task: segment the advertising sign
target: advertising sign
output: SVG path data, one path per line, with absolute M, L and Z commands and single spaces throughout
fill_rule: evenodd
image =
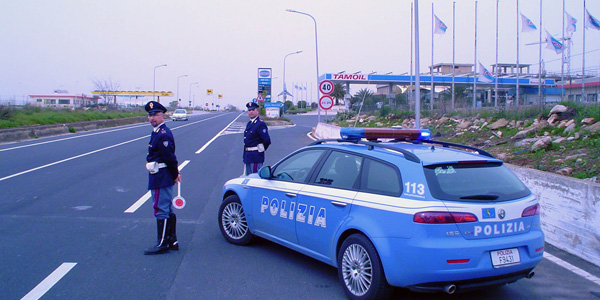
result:
M 280 109 L 283 105 L 282 103 L 276 102 L 278 103 L 269 102 L 265 102 L 264 105 L 265 110 L 265 114 L 267 118 L 279 118 L 280 116 Z
M 271 98 L 271 89 L 272 69 L 270 68 L 258 68 L 258 93 L 260 94 L 264 94 L 265 96 L 264 97 L 266 102 L 270 102 Z

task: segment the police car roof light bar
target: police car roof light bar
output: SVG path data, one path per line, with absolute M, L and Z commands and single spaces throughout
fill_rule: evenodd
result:
M 340 129 L 340 136 L 344 139 L 359 139 L 364 138 L 368 140 L 376 140 L 380 138 L 395 139 L 427 140 L 431 137 L 431 132 L 427 129 L 408 129 L 386 128 L 358 128 L 344 127 Z

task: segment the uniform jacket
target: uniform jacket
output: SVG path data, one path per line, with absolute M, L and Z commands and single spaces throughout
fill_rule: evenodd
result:
M 168 166 L 165 168 L 160 168 L 158 173 L 154 174 L 149 174 L 149 178 L 148 189 L 153 189 L 166 187 L 174 185 L 179 172 L 177 159 L 175 153 L 175 145 L 174 138 L 169 128 L 162 122 L 152 133 L 148 147 L 147 162 L 155 162 L 164 163 Z
M 247 164 L 248 163 L 263 163 L 265 157 L 264 152 L 259 152 L 255 150 L 251 151 L 246 151 L 246 147 L 255 147 L 262 142 L 266 150 L 271 143 L 270 137 L 268 133 L 268 129 L 266 123 L 258 117 L 253 120 L 248 122 L 246 128 L 244 132 L 244 143 L 243 162 Z

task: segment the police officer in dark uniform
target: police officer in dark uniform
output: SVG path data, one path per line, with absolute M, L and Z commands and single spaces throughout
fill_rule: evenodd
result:
M 170 130 L 164 122 L 165 116 L 167 109 L 157 101 L 150 101 L 145 105 L 145 109 L 148 113 L 148 117 L 153 129 L 148 147 L 147 162 L 146 167 L 149 172 L 149 179 L 148 188 L 151 192 L 153 203 L 154 213 L 157 223 L 157 243 L 144 251 L 146 255 L 166 253 L 169 249 L 178 251 L 179 247 L 176 235 L 176 216 L 173 212 L 172 205 L 172 195 L 173 185 L 181 181 L 181 176 L 178 169 L 178 164 L 175 152 L 175 145 L 174 138 Z
M 246 105 L 250 119 L 244 132 L 244 144 L 243 161 L 245 165 L 245 175 L 258 172 L 264 162 L 265 156 L 264 152 L 269 146 L 271 142 L 266 123 L 259 118 L 259 106 L 254 102 L 248 102 Z

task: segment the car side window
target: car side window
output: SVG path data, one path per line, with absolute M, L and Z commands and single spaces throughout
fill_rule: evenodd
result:
M 274 168 L 273 175 L 276 179 L 300 183 L 305 182 L 310 172 L 325 150 L 321 149 L 311 149 L 313 150 L 308 150 L 297 153 L 289 157 L 283 161 Z
M 365 164 L 363 178 L 361 182 L 361 189 L 368 192 L 393 196 L 397 196 L 400 195 L 402 186 L 400 175 L 396 167 L 385 163 L 370 159 L 366 159 Z
M 362 157 L 342 152 L 333 151 L 329 156 L 317 176 L 314 183 L 324 185 L 326 185 L 337 188 L 350 189 L 356 188 L 360 172 L 362 161 Z

